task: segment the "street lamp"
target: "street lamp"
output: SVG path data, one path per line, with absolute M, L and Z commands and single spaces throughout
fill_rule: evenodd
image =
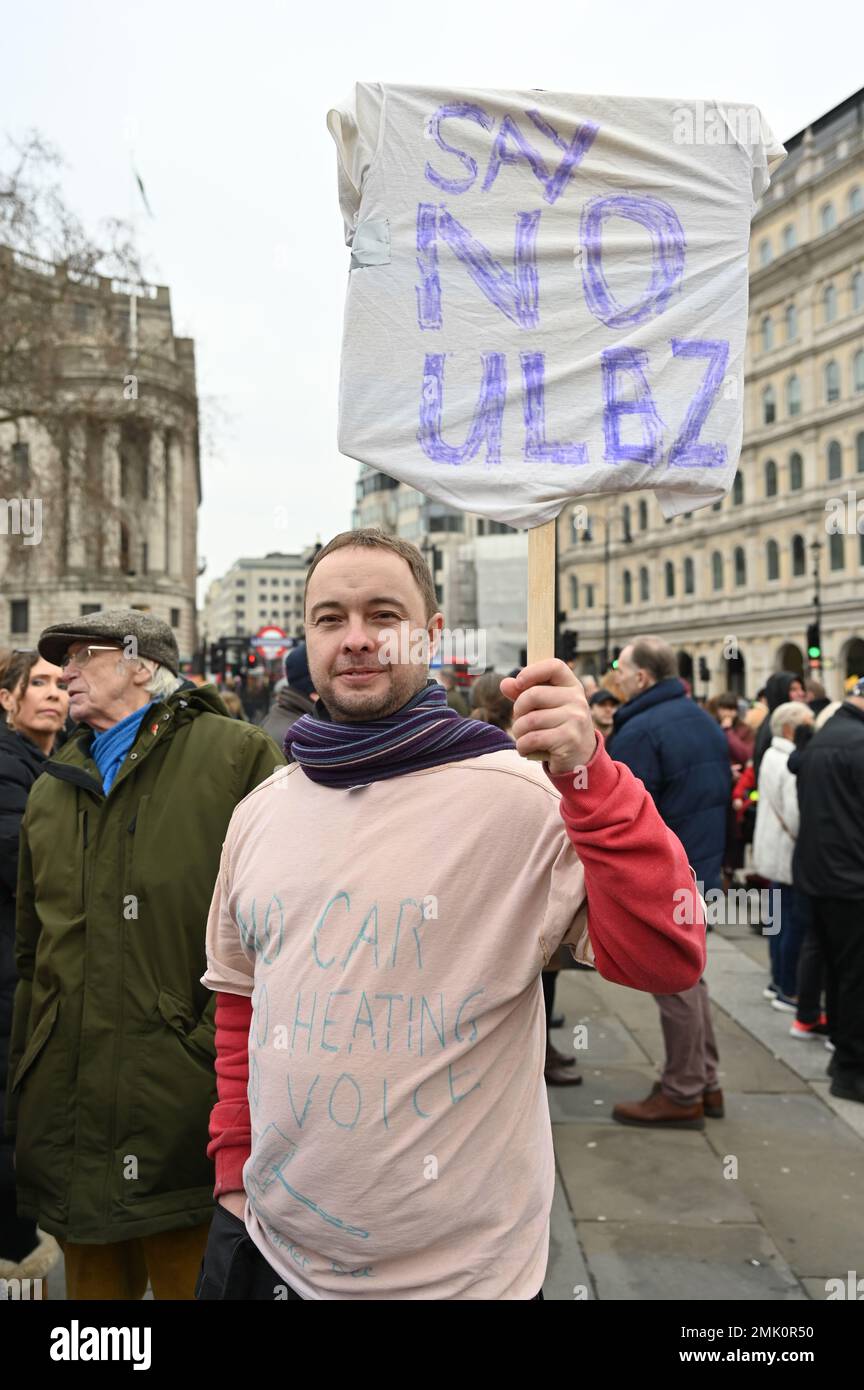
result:
M 607 670 L 609 662 L 611 631 L 611 526 L 618 513 L 611 511 L 608 504 L 604 512 L 604 631 L 601 669 L 603 673 Z M 629 545 L 633 542 L 627 517 L 622 517 L 624 543 Z
M 808 662 L 810 671 L 821 670 L 823 666 L 823 658 L 821 638 L 821 590 L 820 559 L 822 544 L 819 540 L 813 540 L 810 544 L 813 561 L 814 594 L 813 598 L 814 612 L 814 622 L 808 627 L 807 640 L 807 650 Z

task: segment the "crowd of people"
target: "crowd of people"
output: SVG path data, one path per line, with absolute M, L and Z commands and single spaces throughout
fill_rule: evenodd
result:
M 369 528 L 339 535 L 315 555 L 306 584 L 306 642 L 287 653 L 283 680 L 259 726 L 214 689 L 182 678 L 172 629 L 137 610 L 108 610 L 47 627 L 34 650 L 0 658 L 0 1070 L 7 1135 L 0 1150 L 0 1277 L 46 1277 L 62 1252 L 71 1298 L 191 1298 L 542 1298 L 554 1173 L 546 1087 L 581 1084 L 577 1060 L 554 1046 L 556 978 L 562 968 L 597 969 L 607 980 L 655 995 L 667 1056 L 650 1094 L 614 1106 L 613 1121 L 632 1127 L 697 1130 L 726 1113 L 704 967 L 707 893 L 745 880 L 776 889 L 765 997 L 802 1041 L 826 1043 L 832 1095 L 864 1102 L 864 851 L 856 816 L 864 783 L 864 679 L 839 703 L 790 671 L 773 675 L 752 705 L 733 693 L 699 703 L 678 675 L 673 649 L 651 634 L 633 640 L 602 679 L 550 659 L 507 674 L 487 672 L 463 692 L 451 671 L 380 660 L 381 636 L 404 621 L 436 638 L 443 624 L 429 570 L 416 547 Z

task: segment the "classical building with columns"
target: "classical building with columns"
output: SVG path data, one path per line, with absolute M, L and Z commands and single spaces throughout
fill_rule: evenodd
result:
M 58 340 L 53 346 L 59 368 L 52 401 L 36 415 L 0 425 L 0 473 L 4 480 L 7 532 L 0 537 L 0 646 L 33 647 L 44 626 L 103 608 L 122 606 L 149 612 L 173 626 L 182 658 L 191 658 L 196 646 L 197 511 L 201 498 L 195 359 L 193 340 L 174 336 L 169 289 L 163 286 L 132 285 L 97 276 L 79 277 L 72 286 L 64 268 L 21 257 L 19 282 L 26 290 L 27 276 L 41 278 L 57 304 Z M 38 502 L 41 535 L 8 525 L 11 491 L 28 518 Z
M 831 697 L 841 697 L 847 679 L 864 671 L 864 88 L 784 142 L 788 153 L 754 216 L 751 245 L 750 312 L 745 380 L 744 444 L 733 490 L 720 504 L 665 522 L 651 492 L 567 506 L 559 516 L 559 608 L 564 629 L 577 635 L 577 671 L 594 671 L 638 633 L 657 632 L 677 650 L 680 672 L 692 680 L 699 695 L 731 688 L 752 696 L 777 669 L 807 672 L 807 627 L 821 617 L 822 678 Z M 707 665 L 708 681 L 700 680 L 700 660 Z

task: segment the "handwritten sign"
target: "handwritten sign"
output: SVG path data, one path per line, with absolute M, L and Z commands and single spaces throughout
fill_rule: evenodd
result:
M 352 256 L 343 340 L 339 448 L 442 501 L 520 527 L 549 522 L 570 497 L 651 487 L 667 516 L 718 500 L 732 484 L 741 442 L 750 217 L 782 152 L 754 109 L 659 100 L 589 97 L 543 92 L 452 91 L 358 84 L 353 101 L 329 113 L 328 123 L 339 150 L 340 196 Z

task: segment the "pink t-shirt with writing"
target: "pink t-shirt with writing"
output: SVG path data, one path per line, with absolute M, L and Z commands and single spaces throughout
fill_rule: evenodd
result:
M 206 983 L 211 989 L 252 996 L 248 1089 L 253 1149 L 243 1171 L 248 1234 L 275 1270 L 304 1298 L 529 1299 L 539 1291 L 545 1274 L 554 1172 L 551 1130 L 543 1075 L 545 1028 L 540 971 L 565 938 L 579 960 L 594 961 L 586 925 L 584 872 L 559 815 L 559 794 L 539 765 L 520 759 L 514 749 L 346 790 L 315 785 L 296 764 L 279 770 L 240 803 L 231 820 L 208 922 Z

